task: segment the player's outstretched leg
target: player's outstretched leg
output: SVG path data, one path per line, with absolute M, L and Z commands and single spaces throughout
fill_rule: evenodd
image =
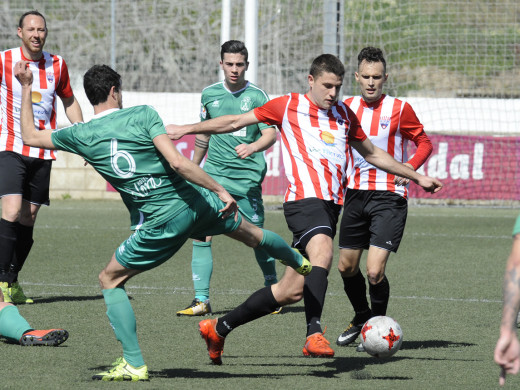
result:
M 69 335 L 67 331 L 63 329 L 49 329 L 47 330 L 29 330 L 25 332 L 19 341 L 22 346 L 57 346 L 61 344 L 67 340 Z
M 205 341 L 206 343 L 209 356 L 213 364 L 218 365 L 222 364 L 221 354 L 222 355 L 224 346 L 225 338 L 219 335 L 216 330 L 217 319 L 207 319 L 199 322 L 199 329 L 201 336 Z
M 223 351 L 225 338 L 230 332 L 240 326 L 273 312 L 280 304 L 274 297 L 272 290 L 272 286 L 268 286 L 256 291 L 241 304 L 218 319 L 204 320 L 199 323 L 199 328 L 201 336 L 206 342 L 211 361 L 218 365 L 222 364 L 221 356 Z
M 258 247 L 266 251 L 272 257 L 280 259 L 281 263 L 292 268 L 301 275 L 306 276 L 311 272 L 312 266 L 310 262 L 298 252 L 294 250 L 277 234 L 268 230 L 262 229 L 263 233 L 263 237 Z
M 39 345 L 48 346 L 58 346 L 67 340 L 68 336 L 68 332 L 63 329 L 57 329 L 37 330 L 33 329 L 25 319 L 20 314 L 17 307 L 9 303 L 3 302 L 3 294 L 0 294 L 0 333 L 3 337 L 18 342 L 23 346 L 35 346 Z

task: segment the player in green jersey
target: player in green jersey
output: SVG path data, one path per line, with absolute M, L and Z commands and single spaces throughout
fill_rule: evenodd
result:
M 133 234 L 117 248 L 110 261 L 98 275 L 110 323 L 123 348 L 123 356 L 116 361 L 111 369 L 94 375 L 93 379 L 108 381 L 148 380 L 148 372 L 137 340 L 135 315 L 124 287 L 128 280 L 139 273 L 157 266 L 169 259 L 188 239 L 223 234 L 240 241 L 253 248 L 259 247 L 304 275 L 310 272 L 310 263 L 290 248 L 279 235 L 259 228 L 244 220 L 237 211 L 237 204 L 227 191 L 198 166 L 178 152 L 166 133 L 163 123 L 156 111 L 147 105 L 122 109 L 121 77 L 107 65 L 95 65 L 84 75 L 84 86 L 87 97 L 94 108 L 94 117 L 90 122 L 77 124 L 56 131 L 35 129 L 31 101 L 32 73 L 27 69 L 25 60 L 15 64 L 15 75 L 22 85 L 21 129 L 24 143 L 28 145 L 63 150 L 80 155 L 106 179 L 120 194 L 130 213 Z
M 196 135 L 193 160 L 199 166 L 207 152 L 207 156 L 203 169 L 229 192 L 237 201 L 241 215 L 256 226 L 263 228 L 264 222 L 264 211 L 261 186 L 267 170 L 263 152 L 276 142 L 276 131 L 274 127 L 260 123 L 245 127 L 229 134 L 205 135 Z M 231 39 L 222 45 L 220 66 L 224 74 L 224 80 L 206 87 L 202 92 L 200 117 L 201 121 L 229 114 L 239 114 L 247 112 L 266 103 L 269 99 L 265 92 L 245 79 L 245 73 L 248 67 L 248 52 L 243 42 Z M 192 261 L 192 277 L 196 296 L 188 307 L 176 313 L 180 316 L 194 316 L 212 314 L 209 298 L 210 282 L 213 269 L 213 260 L 211 247 L 212 237 L 206 237 L 204 241 L 195 240 L 193 244 Z M 269 286 L 277 282 L 275 260 L 260 248 L 254 249 L 255 257 L 264 275 L 264 285 Z

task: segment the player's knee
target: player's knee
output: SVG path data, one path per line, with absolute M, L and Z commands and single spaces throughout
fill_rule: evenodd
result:
M 342 261 L 340 260 L 338 264 L 338 270 L 340 273 L 342 277 L 351 277 L 355 275 L 356 275 L 359 270 L 359 266 L 355 264 L 349 263 L 351 262 Z
M 383 280 L 384 276 L 384 272 L 381 270 L 367 270 L 367 278 L 370 284 L 374 285 L 377 284 Z
M 104 269 L 99 273 L 98 278 L 101 289 L 109 289 L 114 287 L 113 284 L 114 284 L 112 279 L 106 271 L 106 269 Z

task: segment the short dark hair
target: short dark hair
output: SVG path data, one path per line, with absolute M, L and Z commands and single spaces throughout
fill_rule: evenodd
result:
M 358 55 L 358 68 L 361 63 L 362 63 L 364 59 L 365 61 L 371 63 L 376 62 L 380 62 L 383 64 L 384 68 L 384 73 L 386 73 L 386 62 L 383 53 L 381 49 L 369 46 L 362 49 Z
M 309 74 L 316 78 L 325 72 L 332 73 L 337 76 L 343 77 L 345 73 L 345 69 L 343 64 L 340 59 L 336 56 L 331 54 L 322 54 L 314 59 L 311 65 L 310 69 Z
M 36 10 L 32 10 L 27 12 L 26 12 L 20 17 L 18 26 L 19 28 L 23 28 L 23 22 L 26 16 L 32 15 L 41 17 L 44 21 L 45 27 L 47 29 L 46 21 L 45 17 L 38 11 Z
M 121 90 L 121 76 L 107 65 L 94 65 L 84 74 L 83 84 L 86 95 L 92 105 L 94 106 L 107 101 L 111 88 L 115 86 L 115 91 L 118 92 Z
M 224 54 L 227 53 L 237 53 L 242 54 L 245 58 L 246 63 L 248 60 L 248 52 L 244 42 L 236 40 L 229 40 L 221 45 L 221 51 L 220 55 L 222 61 L 224 58 Z

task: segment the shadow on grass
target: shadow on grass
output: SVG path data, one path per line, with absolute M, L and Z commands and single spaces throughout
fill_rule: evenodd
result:
M 54 303 L 57 302 L 76 302 L 85 301 L 104 300 L 103 295 L 95 295 L 93 296 L 56 296 L 45 298 L 34 298 L 34 304 Z M 131 296 L 129 299 L 132 300 Z
M 303 305 L 299 306 L 293 305 L 289 305 L 287 306 L 283 306 L 282 311 L 275 315 L 280 315 L 292 313 L 304 313 L 305 309 Z M 218 311 L 213 310 L 212 314 L 216 316 L 221 316 L 228 313 L 234 309 L 235 308 L 227 308 L 226 310 L 222 310 Z
M 401 350 L 419 349 L 436 348 L 455 348 L 475 346 L 476 344 L 473 343 L 455 342 L 444 340 L 434 340 L 412 341 L 408 341 L 404 340 L 401 347 Z

